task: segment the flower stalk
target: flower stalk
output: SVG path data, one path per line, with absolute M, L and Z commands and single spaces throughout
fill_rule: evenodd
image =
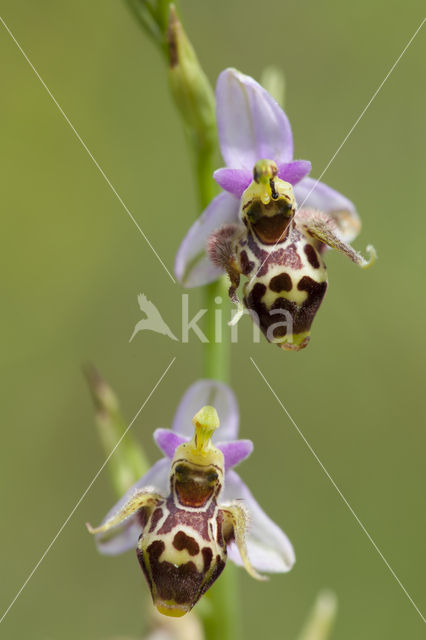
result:
M 185 111 L 185 102 L 191 104 L 190 95 L 184 90 L 183 73 L 178 77 L 176 71 L 170 70 L 171 85 L 177 105 L 181 107 L 185 129 L 189 130 L 195 159 L 198 199 L 201 209 L 205 208 L 217 194 L 217 188 L 213 178 L 217 145 L 214 93 L 207 79 L 205 84 L 199 86 L 205 93 L 200 102 L 201 108 Z M 205 331 L 208 341 L 204 346 L 203 368 L 205 378 L 227 382 L 230 376 L 229 341 L 223 326 L 223 320 L 230 306 L 227 297 L 227 284 L 224 276 L 220 279 L 204 286 L 204 302 L 207 309 Z M 225 572 L 205 596 L 210 605 L 205 611 L 203 618 L 206 640 L 237 640 L 240 635 L 238 608 L 238 582 L 236 568 L 228 563 Z M 173 44 L 173 38 L 177 39 L 177 52 L 185 52 L 187 56 L 180 59 L 187 64 L 195 55 L 172 6 L 169 32 L 169 44 Z M 218 324 L 216 320 L 217 300 L 221 306 L 221 337 L 217 339 Z M 205 114 L 203 119 L 198 117 L 199 113 Z M 192 116 L 193 122 L 187 120 Z
M 204 377 L 206 378 L 219 380 L 223 382 L 229 382 L 230 372 L 230 365 L 229 348 L 230 344 L 228 332 L 229 332 L 226 321 L 229 315 L 230 305 L 228 299 L 228 284 L 224 276 L 220 279 L 204 287 L 205 306 L 208 310 L 207 314 L 205 331 L 208 341 L 204 346 Z
M 204 346 L 203 368 L 205 378 L 228 382 L 230 374 L 229 339 L 224 330 L 224 319 L 230 306 L 227 295 L 227 279 L 223 276 L 216 281 L 204 286 L 204 300 L 207 310 L 205 331 L 208 341 Z M 229 563 L 224 572 L 205 597 L 210 604 L 203 616 L 203 621 L 206 640 L 238 640 L 241 634 L 239 620 L 238 581 L 236 568 Z M 214 163 L 214 155 L 201 148 L 198 151 L 197 169 L 198 187 L 198 197 L 202 208 L 208 205 L 217 193 L 213 179 Z M 221 309 L 220 322 L 216 317 L 217 301 L 220 301 Z M 219 339 L 217 332 L 219 327 L 221 334 Z
M 206 595 L 205 598 L 211 606 L 207 608 L 203 616 L 203 621 L 206 640 L 238 640 L 241 636 L 241 630 L 239 610 L 237 569 L 229 563 L 224 572 L 220 578 Z
M 204 286 L 204 303 L 207 310 L 205 328 L 205 333 L 208 341 L 204 344 L 203 365 L 204 378 L 228 382 L 230 377 L 229 339 L 224 330 L 224 319 L 230 307 L 227 295 L 227 282 L 225 277 L 221 277 L 216 281 Z M 229 563 L 222 575 L 205 596 L 210 606 L 206 607 L 202 611 L 202 618 L 206 640 L 237 640 L 241 635 L 239 620 L 238 581 L 236 568 Z M 217 196 L 217 188 L 213 178 L 217 150 L 216 125 L 214 109 L 214 97 L 213 90 L 209 86 L 209 92 L 213 99 L 212 110 L 214 121 L 214 148 L 209 145 L 210 135 L 201 136 L 200 143 L 194 145 L 198 198 L 202 210 Z M 219 324 L 216 316 L 217 300 L 221 306 L 221 312 Z M 219 327 L 221 334 L 219 339 L 217 332 Z
M 217 154 L 217 141 L 214 92 L 198 61 L 196 54 L 178 18 L 174 5 L 163 0 L 146 2 L 142 0 L 126 0 L 140 23 L 166 56 L 169 66 L 169 85 L 177 108 L 181 116 L 193 161 L 199 204 L 203 210 L 217 194 L 217 187 L 212 178 Z M 236 595 L 237 591 L 235 567 L 228 566 L 225 572 L 206 596 L 209 600 L 210 607 L 205 607 L 206 613 L 203 620 L 207 640 L 237 640 L 238 634 Z M 225 279 L 221 278 L 217 281 L 205 286 L 205 304 L 208 310 L 205 330 L 208 339 L 204 351 L 204 377 L 227 382 L 229 376 L 229 342 L 223 329 L 221 339 L 217 340 L 217 329 L 215 321 L 216 301 L 221 298 L 222 323 L 229 308 L 226 293 Z M 165 5 L 167 5 L 168 20 L 166 29 L 164 24 Z

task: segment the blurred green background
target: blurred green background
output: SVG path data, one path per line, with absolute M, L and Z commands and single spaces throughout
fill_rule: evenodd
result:
M 330 291 L 316 320 L 309 349 L 297 354 L 283 352 L 264 343 L 252 345 L 249 319 L 242 322 L 240 343 L 232 346 L 232 383 L 241 407 L 241 435 L 256 441 L 256 453 L 239 470 L 265 509 L 286 531 L 296 547 L 297 562 L 293 572 L 260 585 L 241 571 L 241 603 L 245 638 L 295 638 L 319 588 L 329 587 L 339 595 L 339 614 L 333 638 L 356 640 L 360 638 L 417 639 L 425 636 L 421 619 L 249 361 L 252 355 L 419 607 L 425 608 L 424 518 L 425 290 L 424 67 L 426 32 L 424 27 L 323 178 L 356 202 L 364 223 L 357 249 L 374 242 L 381 258 L 373 269 L 364 273 L 339 255 L 328 254 Z M 52 102 L 5 29 L 0 28 L 2 225 L 0 258 L 2 281 L 1 346 L 2 391 L 0 604 L 6 608 L 104 460 L 93 425 L 93 410 L 81 371 L 82 363 L 91 359 L 118 392 L 125 415 L 130 421 L 174 355 L 176 362 L 133 426 L 133 434 L 144 443 L 152 461 L 159 455 L 150 437 L 154 428 L 169 425 L 182 392 L 201 375 L 202 349 L 195 335 L 186 346 L 159 335 L 141 332 L 130 345 L 128 339 L 140 316 L 136 296 L 141 291 L 155 302 L 175 332 L 180 333 L 180 286 L 174 286 Z M 199 210 L 180 121 L 170 100 L 163 61 L 120 0 L 63 1 L 0 0 L 2 16 L 170 269 L 180 240 Z M 296 156 L 312 160 L 314 177 L 318 176 L 423 18 L 424 3 L 391 1 L 264 2 L 182 0 L 180 7 L 186 29 L 213 84 L 221 69 L 231 65 L 258 78 L 266 64 L 278 64 L 286 73 L 286 109 L 293 126 Z M 99 478 L 2 624 L 0 636 L 11 639 L 94 639 L 142 633 L 146 619 L 147 589 L 133 553 L 112 559 L 98 556 L 83 523 L 100 519 L 115 499 L 106 470 Z M 201 291 L 190 291 L 190 310 L 197 311 L 202 301 Z

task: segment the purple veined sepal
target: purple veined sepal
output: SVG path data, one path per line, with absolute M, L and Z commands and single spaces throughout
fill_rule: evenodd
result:
M 249 527 L 246 539 L 246 544 L 249 557 L 252 564 L 259 573 L 278 573 L 290 571 L 295 562 L 295 556 L 293 548 L 287 536 L 281 529 L 262 509 L 244 482 L 236 472 L 231 470 L 227 473 L 225 486 L 221 498 L 224 503 L 238 501 L 243 504 L 249 515 Z M 243 563 L 240 554 L 236 545 L 232 543 L 228 548 L 228 557 L 235 563 L 242 567 Z
M 225 466 L 225 472 L 238 465 L 249 457 L 254 450 L 254 446 L 252 440 L 242 439 L 241 440 L 222 442 L 216 443 L 217 448 L 224 454 Z
M 178 446 L 190 440 L 190 438 L 181 435 L 169 429 L 164 429 L 160 428 L 155 430 L 153 436 L 155 441 L 157 445 L 160 449 L 167 457 L 167 458 L 172 459 L 176 450 Z
M 221 423 L 220 430 L 220 441 L 227 441 L 236 439 L 238 435 L 239 425 L 239 411 L 237 401 L 234 393 L 228 385 L 219 381 L 208 379 L 201 379 L 191 385 L 184 394 L 175 413 L 172 425 L 172 430 L 177 433 L 184 436 L 192 437 L 193 432 L 192 419 L 196 412 L 200 407 L 208 404 L 214 406 L 219 414 Z M 213 442 L 215 441 L 216 433 L 213 437 Z
M 312 166 L 310 161 L 302 160 L 297 160 L 287 163 L 278 163 L 278 178 L 287 182 L 294 186 L 307 176 L 310 173 Z
M 237 169 L 251 169 L 260 158 L 272 158 L 278 163 L 290 162 L 293 158 L 293 138 L 290 124 L 286 114 L 270 94 L 259 84 L 249 76 L 241 73 L 235 69 L 225 69 L 218 77 L 216 89 L 216 109 L 219 141 L 222 154 L 227 166 Z
M 238 198 L 240 198 L 252 180 L 252 171 L 245 169 L 234 169 L 225 167 L 216 170 L 213 175 L 215 180 L 221 188 Z

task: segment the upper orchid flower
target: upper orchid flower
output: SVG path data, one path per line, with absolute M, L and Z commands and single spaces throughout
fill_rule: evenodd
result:
M 154 434 L 155 441 L 166 456 L 155 464 L 123 497 L 107 515 L 98 529 L 88 529 L 96 535 L 97 548 L 104 554 L 117 554 L 135 547 L 155 604 L 160 612 L 172 616 L 181 616 L 188 612 L 219 576 L 223 569 L 228 555 L 237 565 L 243 565 L 252 576 L 259 579 L 264 577 L 257 572 L 285 572 L 290 570 L 295 561 L 293 549 L 285 534 L 261 509 L 245 484 L 232 468 L 251 454 L 254 445 L 248 440 L 236 440 L 239 419 L 236 401 L 232 391 L 224 384 L 208 380 L 201 380 L 190 387 L 179 405 L 171 430 L 157 429 Z M 221 441 L 215 443 L 215 431 L 219 424 L 218 413 L 221 420 Z M 195 432 L 191 440 L 192 422 Z
M 306 161 L 293 161 L 293 141 L 288 119 L 280 107 L 266 91 L 252 79 L 233 70 L 225 70 L 219 77 L 217 85 L 217 114 L 219 137 L 223 156 L 228 166 L 215 172 L 214 177 L 225 191 L 214 199 L 189 231 L 178 252 L 176 260 L 176 274 L 184 285 L 191 286 L 207 283 L 226 270 L 231 282 L 229 296 L 240 308 L 232 322 L 236 322 L 246 308 L 269 341 L 284 349 L 298 351 L 307 346 L 314 317 L 321 304 L 327 289 L 327 273 L 322 254 L 326 246 L 336 249 L 361 267 L 368 267 L 375 259 L 374 247 L 367 247 L 371 258 L 367 261 L 348 244 L 359 230 L 360 223 L 352 203 L 329 187 L 306 177 L 312 165 Z M 249 279 L 244 285 L 243 307 L 237 294 L 241 274 Z M 205 256 L 206 243 L 211 264 Z
M 216 171 L 214 177 L 224 191 L 212 201 L 186 235 L 177 253 L 175 264 L 175 272 L 180 282 L 186 287 L 200 286 L 216 280 L 224 270 L 210 261 L 206 253 L 206 245 L 209 236 L 225 224 L 237 223 L 240 205 L 240 198 L 252 181 L 254 167 L 259 160 L 266 159 L 273 161 L 277 168 L 277 177 L 293 186 L 297 203 L 305 208 L 319 210 L 332 216 L 344 241 L 352 241 L 360 230 L 360 222 L 353 203 L 330 187 L 307 176 L 311 169 L 311 163 L 304 160 L 293 160 L 293 139 L 290 124 L 285 113 L 268 92 L 249 76 L 244 75 L 233 69 L 226 69 L 219 76 L 216 89 L 216 110 L 220 148 L 227 167 Z

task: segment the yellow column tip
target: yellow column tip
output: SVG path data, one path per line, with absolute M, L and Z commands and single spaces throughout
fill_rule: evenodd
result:
M 193 422 L 194 427 L 213 431 L 218 428 L 220 423 L 218 415 L 216 410 L 214 407 L 206 405 L 199 410 L 193 418 L 192 422 Z

